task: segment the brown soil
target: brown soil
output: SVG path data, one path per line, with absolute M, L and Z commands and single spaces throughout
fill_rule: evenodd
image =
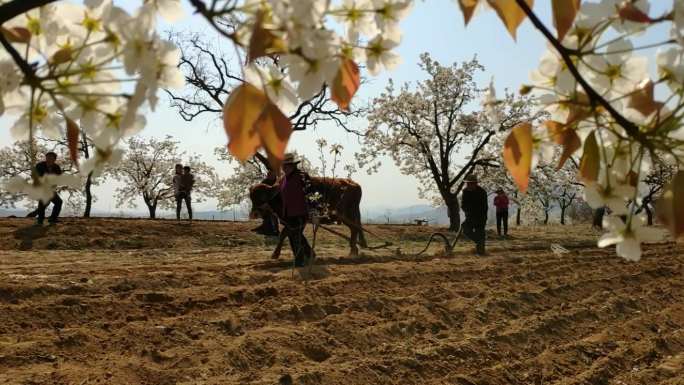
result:
M 684 384 L 684 247 L 669 243 L 650 246 L 640 263 L 628 263 L 616 257 L 614 251 L 593 248 L 597 234 L 581 227 L 546 227 L 514 229 L 514 239 L 489 241 L 489 257 L 471 256 L 472 245 L 460 243 L 453 258 L 440 255 L 442 245 L 434 245 L 425 256 L 415 257 L 434 228 L 409 226 L 370 226 L 371 231 L 394 242 L 393 248 L 368 251 L 358 258 L 348 258 L 346 244 L 326 233 L 320 233 L 316 247 L 319 257 L 311 272 L 292 272 L 289 251 L 276 262 L 268 259 L 274 242 L 249 232 L 254 223 L 197 222 L 190 226 L 167 221 L 90 219 L 69 219 L 55 227 L 34 228 L 24 219 L 0 219 L 0 384 L 495 384 Z M 571 251 L 559 256 L 550 251 L 550 243 L 559 243 Z M 381 241 L 370 236 L 372 245 Z

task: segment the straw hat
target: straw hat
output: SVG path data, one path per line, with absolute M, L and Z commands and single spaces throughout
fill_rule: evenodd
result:
M 296 165 L 300 163 L 300 160 L 297 160 L 294 154 L 290 153 L 286 154 L 285 155 L 283 161 L 283 165 Z

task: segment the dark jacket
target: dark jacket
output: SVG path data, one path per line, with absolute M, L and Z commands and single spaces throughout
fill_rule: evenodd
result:
M 190 194 L 190 191 L 191 192 L 195 182 L 193 174 L 187 174 L 183 173 L 185 174 L 180 175 L 180 179 L 179 192 L 185 192 L 186 194 Z
M 277 183 L 277 179 L 274 174 L 270 176 L 266 176 L 263 180 L 262 178 L 261 184 L 263 184 L 271 186 L 275 185 L 276 181 Z
M 285 218 L 289 217 L 306 216 L 307 214 L 306 192 L 308 176 L 297 169 L 289 175 L 284 176 L 280 183 L 279 187 L 281 194 L 283 206 L 283 217 Z
M 47 162 L 43 161 L 36 164 L 36 172 L 39 176 L 43 176 L 47 174 L 61 175 L 62 173 L 60 166 L 55 163 L 51 167 L 47 165 Z
M 486 191 L 481 186 L 477 186 L 471 190 L 467 188 L 463 190 L 462 197 L 461 207 L 465 214 L 466 220 L 470 221 L 477 224 L 486 224 L 488 208 L 488 200 Z
M 497 195 L 494 199 L 494 204 L 496 208 L 497 213 L 504 212 L 508 210 L 509 206 L 509 200 L 507 196 L 505 195 Z

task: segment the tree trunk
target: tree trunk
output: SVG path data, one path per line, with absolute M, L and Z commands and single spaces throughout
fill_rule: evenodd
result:
M 653 214 L 648 204 L 645 204 L 644 207 L 645 210 L 647 215 L 647 224 L 648 226 L 652 226 L 653 224 Z
M 563 225 L 565 225 L 565 217 L 566 207 L 562 205 L 561 206 L 561 212 L 560 223 Z
M 544 224 L 545 225 L 547 225 L 549 220 L 549 211 L 545 210 L 544 213 L 545 213 Z
M 521 226 L 521 208 L 519 204 L 516 211 L 516 226 Z
M 444 200 L 447 207 L 447 211 L 449 219 L 449 231 L 458 232 L 460 229 L 461 222 L 460 217 L 460 206 L 457 195 Z
M 147 206 L 149 211 L 149 215 L 151 219 L 156 219 L 156 203 L 155 205 L 148 203 L 146 203 Z
M 88 174 L 85 185 L 85 193 L 86 199 L 85 208 L 83 216 L 85 218 L 89 218 L 91 214 L 92 200 L 92 194 L 91 190 L 92 182 L 92 172 Z

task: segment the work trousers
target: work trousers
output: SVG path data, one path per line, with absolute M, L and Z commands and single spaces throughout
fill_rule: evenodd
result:
M 465 235 L 476 244 L 478 254 L 479 253 L 484 253 L 485 237 L 486 239 L 485 230 L 486 221 L 475 221 L 471 219 L 467 218 L 462 225 L 463 230 L 463 234 Z
M 191 196 L 189 193 L 181 192 L 176 195 L 176 216 L 179 221 L 181 217 L 182 202 L 185 201 L 189 219 L 192 220 Z
M 501 210 L 496 212 L 497 233 L 500 237 L 502 234 L 502 227 L 503 229 L 503 235 L 507 235 L 508 233 L 508 219 L 509 215 L 507 209 L 503 210 Z
M 43 223 L 45 216 L 45 212 L 48 204 L 52 201 L 53 207 L 52 212 L 49 219 L 49 222 L 55 222 L 59 216 L 62 206 L 63 202 L 59 195 L 56 192 L 47 204 L 39 200 L 39 203 L 37 211 L 37 219 L 39 223 Z
M 294 263 L 296 267 L 303 267 L 307 261 L 312 257 L 312 249 L 303 233 L 306 225 L 306 216 L 298 216 L 296 217 L 288 217 L 286 220 L 285 229 L 294 257 Z

